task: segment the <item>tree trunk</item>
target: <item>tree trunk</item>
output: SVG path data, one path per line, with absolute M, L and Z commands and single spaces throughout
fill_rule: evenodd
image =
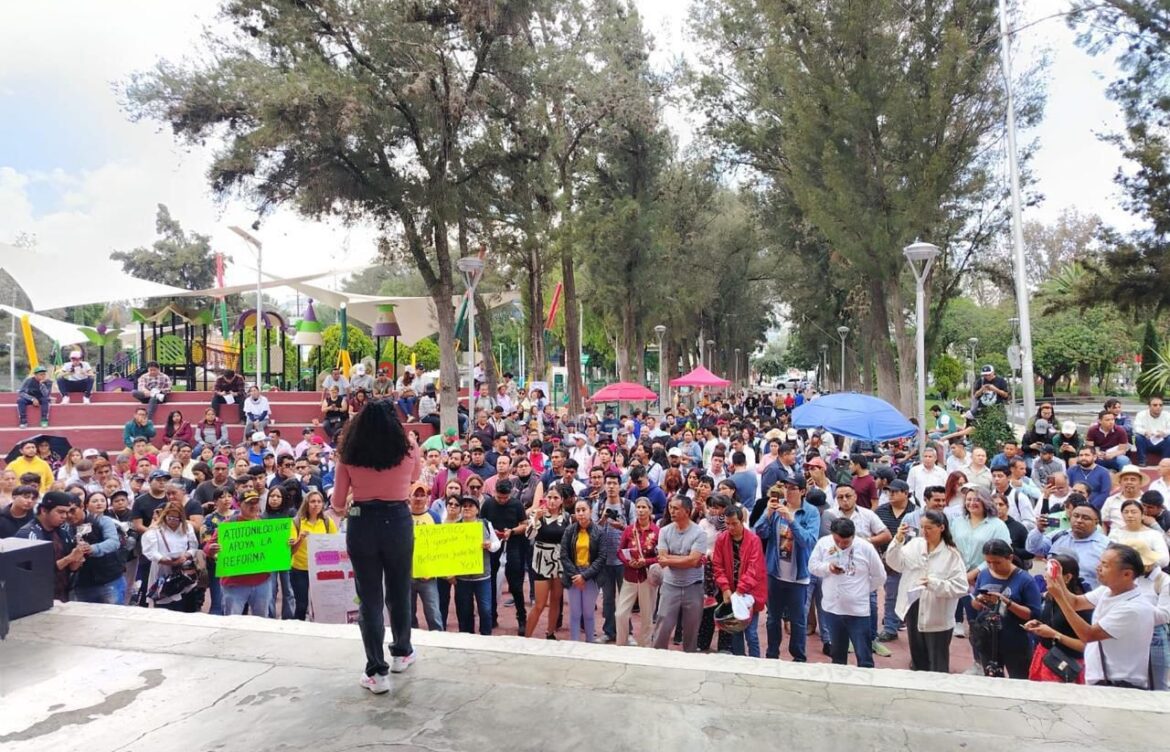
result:
M 1043 391 L 1042 398 L 1050 400 L 1054 398 L 1054 387 L 1059 377 L 1055 376 L 1049 377 L 1041 375 L 1040 377 L 1043 384 Z
M 894 403 L 906 415 L 917 415 L 917 370 L 916 339 L 909 336 L 906 324 L 905 306 L 900 289 L 895 282 L 889 292 L 887 308 L 887 318 L 882 319 L 882 324 L 886 331 L 886 337 L 872 341 L 875 348 L 889 352 L 889 323 L 892 323 L 895 347 L 897 355 L 897 393 L 898 401 Z
M 498 384 L 498 374 L 497 365 L 493 351 L 494 342 L 491 326 L 491 312 L 486 305 L 483 296 L 477 292 L 475 296 L 476 318 L 476 332 L 479 343 L 479 353 L 483 359 L 485 379 L 491 396 L 495 397 Z
M 572 245 L 566 238 L 562 238 L 561 259 L 563 308 L 565 315 L 565 365 L 567 373 L 568 407 L 570 415 L 575 416 L 580 415 L 583 411 L 581 367 L 581 337 L 579 311 L 579 304 L 576 295 L 574 261 L 572 255 Z
M 905 412 L 904 406 L 900 404 L 901 400 L 897 369 L 893 353 L 889 345 L 889 327 L 890 317 L 888 313 L 887 301 L 880 282 L 872 280 L 868 286 L 871 310 L 865 329 L 866 335 L 870 338 L 869 345 L 873 348 L 878 396 L 894 405 Z
M 528 318 L 528 337 L 531 357 L 528 361 L 528 380 L 544 380 L 547 363 L 543 326 L 544 318 L 543 273 L 539 250 L 530 233 L 525 241 L 526 246 L 525 250 L 528 270 L 527 288 L 530 307 Z
M 437 221 L 433 228 L 433 235 L 439 275 L 437 283 L 432 289 L 432 297 L 435 303 L 439 326 L 440 380 L 439 399 L 441 428 L 458 430 L 457 407 L 459 396 L 458 352 L 455 345 L 455 312 L 452 302 L 454 291 L 451 260 L 446 224 Z
M 635 348 L 636 332 L 636 326 L 634 304 L 630 301 L 623 301 L 620 307 L 621 329 L 616 350 L 616 363 L 619 381 L 626 382 L 635 380 L 633 375 L 638 370 L 634 361 L 636 354 Z
M 1091 396 L 1092 377 L 1092 368 L 1090 364 L 1082 363 L 1077 366 L 1077 396 L 1083 397 L 1087 397 Z

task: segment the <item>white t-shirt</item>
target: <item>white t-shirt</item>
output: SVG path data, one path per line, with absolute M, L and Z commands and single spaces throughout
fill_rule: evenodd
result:
M 1137 587 L 1115 597 L 1107 587 L 1101 586 L 1086 594 L 1086 598 L 1094 605 L 1093 623 L 1099 625 L 1112 638 L 1088 645 L 1085 652 L 1086 670 L 1086 682 L 1091 684 L 1105 680 L 1107 674 L 1110 681 L 1124 681 L 1143 688 L 1147 687 L 1149 680 L 1150 645 L 1155 624 L 1155 608 Z M 1102 665 L 1102 650 L 1107 664 L 1107 672 Z
M 862 507 L 855 507 L 851 514 L 847 515 L 835 509 L 839 516 L 847 518 L 853 522 L 855 529 L 855 535 L 861 538 L 867 539 L 888 531 L 888 529 L 878 516 L 872 510 Z

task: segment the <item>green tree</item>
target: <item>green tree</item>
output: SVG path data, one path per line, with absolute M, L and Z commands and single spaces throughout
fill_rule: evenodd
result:
M 416 342 L 413 346 L 399 345 L 398 352 L 399 373 L 405 366 L 410 365 L 412 356 L 414 355 L 418 369 L 430 371 L 439 368 L 440 362 L 440 355 L 438 346 L 432 338 L 425 338 Z M 393 362 L 394 358 L 393 342 L 384 341 L 381 361 L 386 362 Z
M 934 361 L 932 371 L 934 390 L 940 398 L 947 399 L 964 378 L 964 370 L 962 362 L 958 358 L 944 353 L 937 356 Z
M 389 0 L 377 3 L 340 3 L 333 0 L 222 0 L 224 24 L 216 27 L 213 54 L 201 62 L 180 65 L 166 61 L 132 80 L 127 93 L 135 115 L 169 123 L 177 137 L 193 144 L 223 138 L 209 171 L 210 186 L 219 194 L 240 192 L 255 200 L 260 211 L 285 204 L 310 217 L 333 216 L 376 223 L 402 242 L 385 244 L 416 267 L 436 305 L 439 330 L 442 423 L 454 427 L 458 378 L 454 337 L 455 263 L 451 232 L 469 204 L 498 189 L 503 166 L 540 158 L 541 145 L 518 136 L 531 51 L 523 31 L 534 2 L 419 3 L 414 0 Z
M 215 261 L 208 235 L 185 231 L 178 220 L 172 217 L 166 204 L 158 204 L 156 216 L 156 232 L 160 237 L 149 248 L 141 247 L 128 251 L 117 251 L 110 254 L 111 259 L 122 263 L 123 269 L 126 273 L 138 278 L 189 290 L 207 289 L 216 286 Z M 149 302 L 147 307 L 154 307 L 173 301 L 154 300 Z
M 1068 23 L 1080 32 L 1078 41 L 1095 54 L 1113 54 L 1122 75 L 1108 86 L 1108 96 L 1120 105 L 1124 121 L 1124 131 L 1107 137 L 1133 165 L 1118 171 L 1115 179 L 1127 196 L 1126 208 L 1145 222 L 1145 226 L 1128 233 L 1110 231 L 1104 234 L 1112 252 L 1103 255 L 1096 293 L 1102 299 L 1116 300 L 1127 310 L 1146 313 L 1163 310 L 1170 302 L 1170 142 L 1165 125 L 1170 117 L 1170 97 L 1166 96 L 1170 78 L 1170 4 L 1163 0 L 1075 0 Z
M 767 3 L 756 0 L 704 0 L 695 6 L 696 25 L 710 52 L 696 92 L 707 120 L 706 131 L 723 147 L 727 159 L 754 170 L 775 203 L 793 203 L 789 218 L 806 224 L 795 241 L 827 256 L 828 275 L 852 297 L 854 343 L 871 356 L 879 395 L 908 409 L 912 405 L 914 345 L 905 314 L 911 279 L 900 250 L 916 238 L 928 239 L 944 249 L 932 276 L 932 322 L 952 299 L 971 259 L 988 246 L 1006 220 L 997 179 L 999 153 L 989 146 L 1000 138 L 1005 102 L 996 42 L 998 22 L 995 5 L 984 0 L 865 0 L 858 2 L 807 0 Z M 1027 89 L 1020 106 L 1021 122 L 1032 123 L 1038 114 L 1037 101 Z
M 309 352 L 308 362 L 316 364 L 319 350 L 323 370 L 328 371 L 338 363 L 341 328 L 340 324 L 335 324 L 325 328 L 322 333 L 324 344 L 320 347 L 312 347 Z M 362 357 L 374 354 L 375 348 L 373 340 L 357 326 L 348 324 L 348 346 L 351 357 L 351 362 L 355 363 Z
M 1159 362 L 1158 354 L 1160 346 L 1157 334 L 1152 321 L 1147 320 L 1144 328 L 1141 352 L 1142 360 L 1140 373 L 1136 381 L 1137 390 L 1140 397 L 1143 401 L 1147 401 L 1152 397 L 1163 393 L 1151 380 L 1151 373 Z

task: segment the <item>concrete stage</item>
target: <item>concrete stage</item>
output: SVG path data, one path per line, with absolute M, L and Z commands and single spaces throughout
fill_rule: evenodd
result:
M 394 749 L 462 752 L 498 750 L 650 751 L 735 750 L 1012 750 L 1137 750 L 1159 748 L 1164 741 L 1170 701 L 1168 694 L 878 670 L 537 640 L 416 632 L 420 661 L 405 674 L 392 677 L 392 692 L 374 697 L 356 684 L 363 660 L 357 628 L 70 603 L 13 623 L 9 638 L 0 644 L 0 748 L 6 752 L 150 750 L 159 752 Z

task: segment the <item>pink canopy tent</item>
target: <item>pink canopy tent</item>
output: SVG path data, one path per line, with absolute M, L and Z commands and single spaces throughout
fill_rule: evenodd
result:
M 606 386 L 597 391 L 590 399 L 593 402 L 617 402 L 640 401 L 654 401 L 659 397 L 655 392 L 639 384 L 628 382 L 618 382 Z
M 719 377 L 701 365 L 689 373 L 677 379 L 672 380 L 668 383 L 672 387 L 726 387 L 731 385 L 730 381 Z

